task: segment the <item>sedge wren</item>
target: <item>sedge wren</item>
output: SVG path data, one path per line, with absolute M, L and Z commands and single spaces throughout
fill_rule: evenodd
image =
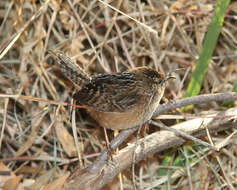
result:
M 72 81 L 76 89 L 73 98 L 76 102 L 76 104 L 85 107 L 90 115 L 102 126 L 108 129 L 117 130 L 132 128 L 142 124 L 149 120 L 156 109 L 164 93 L 166 85 L 168 80 L 175 77 L 165 75 L 155 70 L 148 67 L 138 67 L 125 72 L 110 74 L 100 74 L 91 76 L 88 74 L 78 66 L 72 62 L 70 58 L 59 52 L 55 52 L 49 51 L 60 66 L 60 70 Z

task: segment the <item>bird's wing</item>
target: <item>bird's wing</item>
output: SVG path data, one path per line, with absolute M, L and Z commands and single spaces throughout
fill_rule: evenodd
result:
M 79 91 L 72 96 L 76 100 L 76 104 L 88 106 L 96 110 L 104 112 L 124 112 L 128 111 L 133 108 L 137 105 L 142 103 L 147 95 L 140 93 L 139 88 L 142 88 L 142 83 L 139 81 L 137 81 L 135 75 L 132 73 L 124 72 L 124 73 L 109 75 L 99 75 L 92 77 L 91 83 L 86 85 Z

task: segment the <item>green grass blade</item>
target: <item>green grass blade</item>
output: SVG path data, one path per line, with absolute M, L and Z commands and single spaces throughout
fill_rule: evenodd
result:
M 214 15 L 209 27 L 206 35 L 204 39 L 203 47 L 200 54 L 196 67 L 189 84 L 186 92 L 185 97 L 189 97 L 194 96 L 199 94 L 203 81 L 204 78 L 208 68 L 208 65 L 210 61 L 212 55 L 219 35 L 223 24 L 224 20 L 225 13 L 230 2 L 230 0 L 218 0 L 218 3 L 215 11 L 215 15 Z M 191 107 L 190 106 L 185 108 L 187 109 Z
M 223 103 L 223 106 L 230 108 L 233 107 L 235 101 L 234 100 L 232 101 L 227 101 Z M 233 88 L 232 92 L 237 92 L 237 81 L 236 81 Z

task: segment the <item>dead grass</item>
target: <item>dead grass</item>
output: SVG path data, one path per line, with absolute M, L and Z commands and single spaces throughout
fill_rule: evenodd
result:
M 70 82 L 61 74 L 56 66 L 52 66 L 46 52 L 50 49 L 63 51 L 88 72 L 92 73 L 117 72 L 144 65 L 153 67 L 165 73 L 180 68 L 187 68 L 175 74 L 177 80 L 170 83 L 167 88 L 165 96 L 168 100 L 182 98 L 197 60 L 205 33 L 210 22 L 217 2 L 205 0 L 150 1 L 109 1 L 110 5 L 124 13 L 122 15 L 99 1 L 78 1 L 74 0 L 60 1 L 11 1 L 0 1 L 0 94 L 0 124 L 1 128 L 0 147 L 0 187 L 4 186 L 4 189 L 22 189 L 27 187 L 34 189 L 47 188 L 48 190 L 60 188 L 71 171 L 77 166 L 85 166 L 94 161 L 99 154 L 105 147 L 104 143 L 103 130 L 87 117 L 87 114 L 80 112 L 76 115 L 71 106 L 66 105 L 71 103 L 71 94 L 73 90 Z M 232 189 L 237 187 L 236 164 L 237 151 L 235 137 L 232 142 L 218 153 L 206 149 L 189 146 L 177 148 L 162 154 L 151 156 L 137 166 L 136 174 L 140 182 L 140 187 L 144 189 L 150 189 L 152 183 L 165 189 L 168 185 L 174 189 L 190 189 L 190 187 L 204 189 L 221 187 L 220 189 Z M 223 28 L 200 94 L 231 91 L 237 78 L 237 23 L 236 18 L 237 3 L 233 2 L 228 9 Z M 213 104 L 196 106 L 193 112 L 199 115 L 213 112 L 224 108 L 221 103 L 211 103 Z M 123 184 L 125 189 L 131 189 L 130 168 L 123 173 Z M 229 130 L 212 136 L 217 140 L 226 138 L 233 130 Z M 116 189 L 120 186 L 117 178 L 110 184 L 106 186 L 111 189 Z M 151 126 L 142 132 L 143 135 L 157 131 L 157 127 Z M 72 126 L 76 129 L 79 144 L 75 145 Z M 173 124 L 177 121 L 163 120 L 168 126 Z M 83 163 L 78 164 L 78 154 L 83 158 Z M 186 114 L 179 110 L 174 110 L 173 114 Z M 10 171 L 10 175 L 1 175 L 1 171 Z M 171 161 L 166 163 L 163 158 L 168 155 Z M 164 177 L 159 167 L 166 168 Z M 182 159 L 179 164 L 174 161 L 178 158 Z

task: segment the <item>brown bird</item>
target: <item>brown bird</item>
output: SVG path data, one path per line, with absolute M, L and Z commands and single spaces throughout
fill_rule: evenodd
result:
M 72 98 L 76 100 L 76 104 L 85 107 L 90 115 L 102 126 L 108 129 L 117 130 L 132 128 L 142 124 L 149 120 L 159 104 L 164 92 L 168 80 L 174 78 L 173 76 L 163 74 L 153 69 L 146 67 L 137 67 L 126 72 L 111 74 L 102 74 L 90 76 L 78 66 L 72 62 L 70 58 L 59 52 L 55 52 L 49 51 L 57 61 L 61 70 L 73 83 L 77 89 Z

